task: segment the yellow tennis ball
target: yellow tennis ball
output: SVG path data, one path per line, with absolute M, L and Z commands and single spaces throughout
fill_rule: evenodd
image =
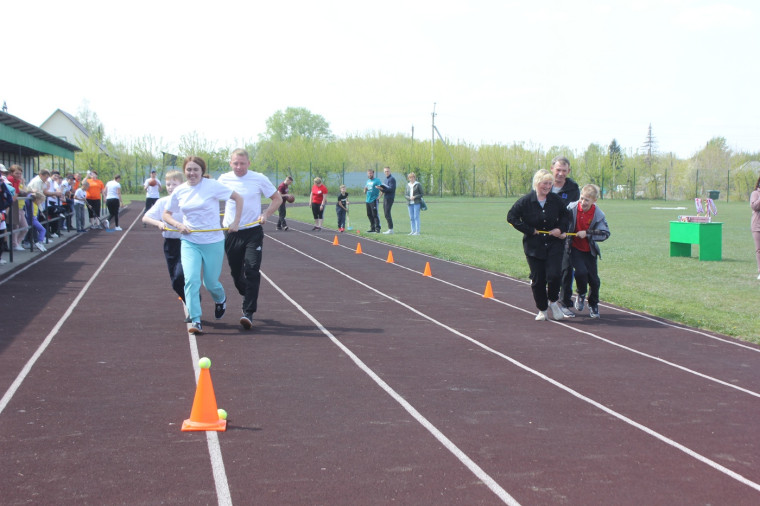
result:
M 204 357 L 199 360 L 199 367 L 202 369 L 209 369 L 211 366 L 211 362 L 209 358 L 205 357 Z
M 228 415 L 227 416 L 227 412 L 223 409 L 219 408 L 221 409 L 216 410 L 218 411 L 218 415 L 220 420 L 226 420 Z

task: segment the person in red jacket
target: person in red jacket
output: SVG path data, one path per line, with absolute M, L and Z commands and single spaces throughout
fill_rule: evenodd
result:
M 324 210 L 327 200 L 328 189 L 323 183 L 321 177 L 316 177 L 314 180 L 314 184 L 311 190 L 311 202 L 312 212 L 315 222 L 315 224 L 311 231 L 320 231 L 322 227 Z

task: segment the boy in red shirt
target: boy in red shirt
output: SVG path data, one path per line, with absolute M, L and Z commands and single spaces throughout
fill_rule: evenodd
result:
M 598 186 L 589 183 L 583 187 L 580 193 L 580 200 L 568 205 L 568 209 L 572 212 L 573 218 L 570 231 L 577 234 L 569 240 L 571 266 L 575 271 L 577 294 L 574 307 L 579 311 L 583 311 L 588 288 L 588 297 L 589 313 L 591 318 L 600 318 L 598 309 L 600 281 L 597 268 L 597 257 L 601 258 L 600 250 L 597 243 L 605 240 L 611 235 L 604 213 L 596 205 L 600 190 Z

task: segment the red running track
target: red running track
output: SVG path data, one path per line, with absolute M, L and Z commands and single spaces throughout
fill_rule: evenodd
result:
M 309 233 L 310 225 L 294 223 L 289 232 L 276 232 L 267 224 L 261 293 L 254 329 L 246 332 L 238 324 L 240 300 L 225 269 L 222 278 L 228 292 L 228 314 L 215 322 L 209 295 L 204 296 L 204 336 L 188 336 L 181 305 L 170 290 L 158 232 L 138 223 L 118 234 L 90 232 L 59 246 L 34 266 L 1 279 L 3 332 L 0 338 L 0 446 L 4 504 L 657 504 L 757 504 L 760 500 L 760 465 L 755 435 L 759 430 L 760 347 L 602 304 L 600 321 L 583 316 L 561 322 L 535 322 L 531 292 L 525 282 L 343 233 L 334 247 L 334 232 Z M 209 356 L 217 402 L 230 413 L 228 431 L 220 433 L 181 433 L 181 422 L 189 416 L 195 390 L 195 359 Z M 482 298 L 487 281 L 492 283 L 495 299 Z M 137 220 L 136 211 L 127 210 L 122 222 Z M 428 261 L 433 276 L 421 275 Z M 396 263 L 385 262 L 390 248 Z

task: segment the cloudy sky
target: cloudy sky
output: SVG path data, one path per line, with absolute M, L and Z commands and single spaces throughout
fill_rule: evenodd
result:
M 151 134 L 172 148 L 182 136 L 194 132 L 223 146 L 259 137 L 269 116 L 288 107 L 304 107 L 324 117 L 338 136 L 378 132 L 412 134 L 418 139 L 431 137 L 431 114 L 435 103 L 437 128 L 450 142 L 523 144 L 544 149 L 560 145 L 581 151 L 591 143 L 606 145 L 614 138 L 628 151 L 642 147 L 650 122 L 659 151 L 688 158 L 715 136 L 724 137 L 733 150 L 760 152 L 759 3 L 754 0 L 531 0 L 455 1 L 445 0 L 327 1 L 279 0 L 275 2 L 138 0 L 128 3 L 44 0 L 40 2 L 6 2 L 3 7 L 0 49 L 3 65 L 0 101 L 6 101 L 9 113 L 37 126 L 58 108 L 74 114 L 85 104 L 100 117 L 109 136 L 124 140 Z

